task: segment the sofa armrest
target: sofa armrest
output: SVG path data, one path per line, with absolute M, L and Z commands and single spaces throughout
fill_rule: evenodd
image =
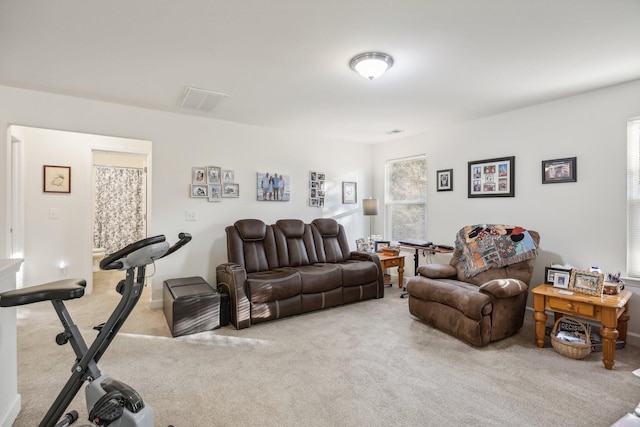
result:
M 250 304 L 245 289 L 247 278 L 246 270 L 238 264 L 230 263 L 225 263 L 217 266 L 216 271 L 216 279 L 218 288 L 221 288 L 223 292 L 228 293 L 230 302 L 230 323 L 237 329 L 241 329 L 249 327 L 251 322 L 250 311 Z
M 436 279 L 453 278 L 457 278 L 457 271 L 455 267 L 448 264 L 427 264 L 425 265 L 419 266 L 417 270 L 419 275 L 429 278 Z
M 480 291 L 488 294 L 496 298 L 506 298 L 515 296 L 527 292 L 528 288 L 527 284 L 517 279 L 507 278 L 505 279 L 495 279 L 487 282 L 480 286 Z
M 367 261 L 372 262 L 376 265 L 378 270 L 377 287 L 377 298 L 384 298 L 384 276 L 379 257 L 376 253 L 369 253 L 361 251 L 350 251 L 350 260 Z

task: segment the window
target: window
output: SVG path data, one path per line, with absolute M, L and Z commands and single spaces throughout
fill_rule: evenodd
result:
M 427 219 L 426 214 L 427 179 L 426 156 L 422 155 L 413 157 L 393 160 L 388 161 L 386 165 L 386 181 L 385 214 L 388 240 L 396 241 L 409 238 L 426 240 Z
M 628 120 L 627 133 L 627 230 L 627 275 L 630 277 L 640 277 L 640 117 Z

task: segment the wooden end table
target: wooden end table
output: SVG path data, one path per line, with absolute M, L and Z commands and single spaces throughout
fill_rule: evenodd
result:
M 385 269 L 398 266 L 398 285 L 401 289 L 403 286 L 403 280 L 404 264 L 405 264 L 404 260 L 404 256 L 398 255 L 390 255 L 378 254 L 378 255 L 382 269 Z
M 612 369 L 614 365 L 615 347 L 615 342 L 619 337 L 626 345 L 627 323 L 630 318 L 628 311 L 628 305 L 632 292 L 628 290 L 623 290 L 617 295 L 592 296 L 575 292 L 571 295 L 560 293 L 562 289 L 556 288 L 551 285 L 543 284 L 532 289 L 534 310 L 535 328 L 535 340 L 538 347 L 544 347 L 545 330 L 547 317 L 545 310 L 553 311 L 555 320 L 565 314 L 596 321 L 602 324 L 600 333 L 603 343 L 603 362 L 606 369 Z

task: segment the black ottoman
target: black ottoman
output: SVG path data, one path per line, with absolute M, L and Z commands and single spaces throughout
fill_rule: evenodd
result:
M 171 279 L 164 281 L 163 292 L 163 306 L 165 316 L 173 337 L 208 331 L 220 327 L 220 294 L 201 277 L 190 277 L 188 278 Z

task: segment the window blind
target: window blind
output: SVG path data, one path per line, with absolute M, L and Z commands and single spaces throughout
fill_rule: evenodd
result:
M 627 131 L 627 276 L 640 278 L 640 117 L 636 117 L 628 120 Z
M 399 159 L 389 160 L 386 163 L 385 202 L 385 226 L 387 239 L 394 241 L 410 238 L 426 240 L 427 218 L 426 214 L 427 204 L 427 176 L 426 155 L 421 155 Z

